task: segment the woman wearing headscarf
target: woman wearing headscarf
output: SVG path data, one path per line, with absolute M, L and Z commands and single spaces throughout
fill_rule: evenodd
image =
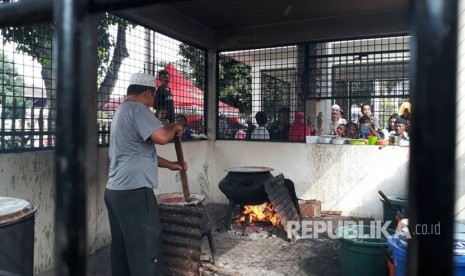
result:
M 398 115 L 404 119 L 411 121 L 410 120 L 410 116 L 412 111 L 411 106 L 412 105 L 408 102 L 404 102 L 400 107 L 398 113 Z
M 400 107 L 398 113 L 400 117 L 406 120 L 406 127 L 405 131 L 407 131 L 407 134 L 410 130 L 411 114 L 412 111 L 410 102 L 404 102 Z
M 310 128 L 304 124 L 304 112 L 296 112 L 294 121 L 289 130 L 289 141 L 303 141 L 305 140 L 305 136 L 310 136 L 311 134 Z

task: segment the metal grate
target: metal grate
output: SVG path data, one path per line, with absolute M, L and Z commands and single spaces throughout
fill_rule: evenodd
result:
M 205 51 L 173 39 L 139 25 L 106 13 L 98 28 L 98 55 L 99 59 L 98 76 L 97 128 L 99 146 L 108 146 L 111 121 L 115 111 L 124 99 L 131 74 L 143 72 L 155 75 L 161 70 L 169 71 L 171 78 L 169 85 L 175 104 L 172 117 L 181 114 L 186 116 L 186 129 L 183 140 L 206 139 L 204 106 L 205 84 Z M 55 82 L 53 78 L 53 25 L 36 25 L 25 27 L 9 27 L 1 29 L 0 62 L 1 83 L 0 98 L 0 152 L 13 152 L 48 149 L 53 148 L 55 143 L 54 137 L 55 131 L 54 123 L 56 108 Z M 157 80 L 157 86 L 161 84 Z
M 1 28 L 0 63 L 1 82 L 0 91 L 0 112 L 1 116 L 0 129 L 0 151 L 5 152 L 50 148 L 54 146 L 54 124 L 53 119 L 56 111 L 55 100 L 55 90 L 52 69 L 52 59 L 53 45 L 52 41 L 53 31 L 49 25 L 37 25 L 26 27 Z
M 308 100 L 330 100 L 331 104 L 337 104 L 344 110 L 344 117 L 348 121 L 357 122 L 361 115 L 360 111 L 361 105 L 365 103 L 371 105 L 373 115 L 378 117 L 382 128 L 386 126 L 389 116 L 397 112 L 401 104 L 409 99 L 409 82 L 408 65 L 410 58 L 409 48 L 410 44 L 410 37 L 406 36 L 389 37 L 318 43 L 309 44 L 310 51 L 309 56 L 310 78 Z
M 204 106 L 205 72 L 205 51 L 171 38 L 139 25 L 133 24 L 128 22 L 125 36 L 126 48 L 116 51 L 119 46 L 115 45 L 113 59 L 117 58 L 121 64 L 118 75 L 114 76 L 114 87 L 110 89 L 104 87 L 105 80 L 99 88 L 98 118 L 99 136 L 99 146 L 109 146 L 109 134 L 111 122 L 115 111 L 124 100 L 130 76 L 134 73 L 143 72 L 157 76 L 156 86 L 161 87 L 160 71 L 166 71 L 170 76 L 168 86 L 174 101 L 174 110 L 161 104 L 154 106 L 154 115 L 167 124 L 174 122 L 178 118 L 183 118 L 186 122 L 186 129 L 183 135 L 183 140 L 206 139 Z M 118 26 L 114 25 L 110 29 L 110 34 L 114 35 L 118 43 Z M 107 69 L 106 73 L 111 72 Z
M 387 127 L 389 117 L 398 111 L 402 103 L 408 102 L 410 97 L 408 72 L 410 36 L 395 36 L 353 40 L 320 42 L 270 48 L 252 49 L 237 51 L 225 51 L 219 53 L 219 104 L 217 138 L 231 140 L 268 140 L 268 134 L 271 141 L 303 141 L 309 130 L 312 135 L 323 134 L 323 130 L 317 126 L 317 116 L 321 111 L 324 122 L 331 119 L 330 105 L 337 104 L 343 109 L 343 118 L 356 123 L 361 116 L 361 104 L 370 104 L 373 115 L 379 119 L 381 129 Z M 265 114 L 266 120 L 264 125 L 268 131 L 262 130 L 263 137 L 250 135 L 259 127 L 256 117 L 257 113 Z M 282 108 L 289 109 L 289 117 L 283 119 L 289 124 L 282 130 L 275 130 Z M 236 112 L 224 112 L 221 108 L 224 103 L 236 108 Z M 301 118 L 304 123 L 290 131 L 286 131 L 292 124 L 300 122 Z M 328 129 L 328 125 L 322 124 Z

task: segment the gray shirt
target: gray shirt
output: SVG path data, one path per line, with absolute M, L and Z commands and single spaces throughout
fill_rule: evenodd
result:
M 109 171 L 109 179 L 106 188 L 113 190 L 125 190 L 141 188 L 143 187 L 154 188 L 158 188 L 158 169 L 157 154 L 155 146 L 150 137 L 155 131 L 164 126 L 152 113 L 145 105 L 131 101 L 124 101 L 117 110 L 111 124 L 109 155 L 110 162 Z

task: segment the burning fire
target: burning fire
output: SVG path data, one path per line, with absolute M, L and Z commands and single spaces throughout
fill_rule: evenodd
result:
M 245 205 L 239 220 L 241 222 L 248 222 L 249 224 L 255 222 L 270 222 L 274 226 L 280 223 L 280 219 L 279 219 L 278 215 L 271 204 L 267 202 L 260 205 Z

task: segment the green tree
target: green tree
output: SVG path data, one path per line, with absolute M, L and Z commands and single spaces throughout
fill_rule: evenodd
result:
M 98 99 L 99 104 L 103 104 L 107 102 L 117 80 L 120 67 L 124 58 L 129 56 L 126 46 L 126 30 L 129 24 L 126 20 L 107 13 L 101 17 L 97 26 L 98 52 L 98 72 L 100 84 L 98 91 Z M 38 25 L 17 27 L 5 27 L 1 29 L 1 33 L 4 39 L 4 43 L 13 41 L 16 45 L 16 50 L 29 55 L 41 65 L 41 73 L 47 93 L 47 98 L 52 99 L 50 107 L 54 111 L 55 85 L 52 78 L 52 67 L 53 61 L 52 54 L 54 24 L 42 24 Z M 112 25 L 117 25 L 117 32 L 116 39 L 110 34 L 109 29 Z M 11 0 L 0 0 L 1 3 L 15 2 Z M 109 53 L 113 46 L 113 54 Z
M 203 51 L 187 44 L 181 43 L 179 46 L 179 54 L 183 57 L 181 63 L 186 65 L 192 69 L 191 73 L 184 73 L 186 78 L 190 80 L 195 86 L 202 90 L 205 90 L 205 56 Z
M 232 106 L 237 107 L 244 116 L 249 116 L 252 112 L 252 87 L 251 68 L 248 66 L 230 57 L 224 56 L 220 56 L 219 61 L 219 72 L 218 85 L 220 94 L 218 99 Z
M 219 70 L 218 75 L 219 99 L 223 102 L 234 107 L 237 107 L 244 116 L 250 115 L 252 107 L 251 71 L 250 67 L 232 58 L 222 55 L 219 58 Z M 205 60 L 203 51 L 187 44 L 181 43 L 179 47 L 179 54 L 183 57 L 182 62 L 186 64 L 192 69 L 191 73 L 185 76 L 198 87 L 203 90 L 205 86 Z
M 18 74 L 13 62 L 12 62 L 5 56 L 3 52 L 0 52 L 0 80 L 1 84 L 0 89 L 0 103 L 2 107 L 2 112 L 4 112 L 4 116 L 2 113 L 2 118 L 11 119 L 17 119 L 24 118 L 24 116 L 26 102 L 24 98 L 24 82 L 22 77 Z

